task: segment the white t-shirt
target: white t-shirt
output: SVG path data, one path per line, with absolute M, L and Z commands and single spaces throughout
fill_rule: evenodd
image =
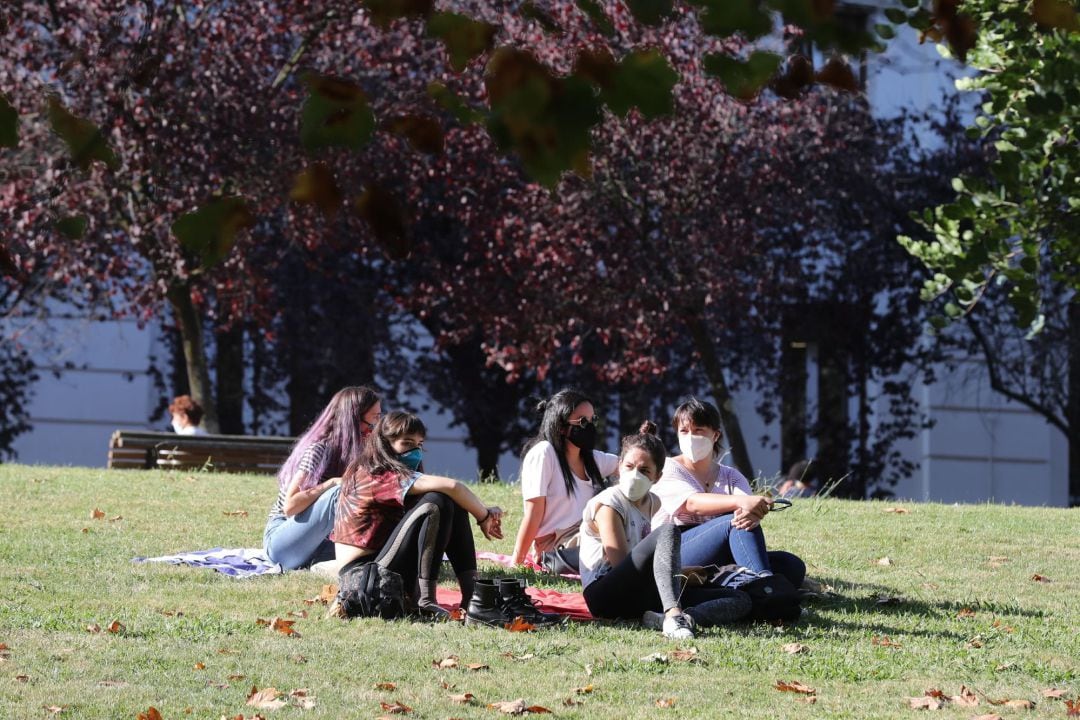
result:
M 612 507 L 622 520 L 622 529 L 627 540 L 627 550 L 632 549 L 650 534 L 652 517 L 660 509 L 661 503 L 660 499 L 650 492 L 647 496 L 644 512 L 633 503 L 615 486 L 603 491 L 588 501 L 583 512 L 580 536 L 580 572 L 583 589 L 607 573 L 612 567 L 605 556 L 603 544 L 595 521 L 596 515 L 601 506 Z
M 575 490 L 573 495 L 568 494 L 555 447 L 549 441 L 539 441 L 524 457 L 521 470 L 521 486 L 523 501 L 541 497 L 546 498 L 544 515 L 537 531 L 539 537 L 580 524 L 585 504 L 593 497 L 594 491 L 592 483 L 572 474 Z M 595 450 L 593 455 L 601 476 L 606 478 L 617 470 L 618 456 Z
M 666 461 L 659 481 L 653 487 L 652 492 L 660 497 L 662 504 L 661 512 L 654 516 L 653 523 L 654 527 L 665 522 L 671 522 L 679 526 L 693 526 L 710 520 L 711 516 L 696 515 L 687 511 L 684 506 L 690 495 L 707 492 L 690 471 L 674 458 L 670 456 Z M 752 490 L 746 478 L 736 469 L 722 465 L 717 465 L 717 476 L 709 493 L 725 495 L 751 495 Z

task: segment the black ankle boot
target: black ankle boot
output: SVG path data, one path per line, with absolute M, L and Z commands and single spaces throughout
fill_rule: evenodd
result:
M 557 625 L 563 621 L 563 615 L 544 613 L 537 609 L 528 596 L 521 581 L 515 578 L 503 578 L 498 580 L 498 586 L 503 612 L 506 616 L 512 619 L 519 616 L 526 622 L 538 627 Z
M 467 607 L 465 625 L 481 625 L 501 628 L 511 620 L 503 612 L 499 590 L 494 581 L 489 579 L 478 579 L 475 583 L 472 595 Z

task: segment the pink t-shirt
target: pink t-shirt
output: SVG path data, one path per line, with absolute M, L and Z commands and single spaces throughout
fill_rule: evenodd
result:
M 752 490 L 746 478 L 736 469 L 723 465 L 717 465 L 717 476 L 710 491 L 706 491 L 690 471 L 674 458 L 669 457 L 666 461 L 659 481 L 651 489 L 661 500 L 661 510 L 652 519 L 654 528 L 665 522 L 672 522 L 678 526 L 692 526 L 708 521 L 712 517 L 689 513 L 684 507 L 687 500 L 692 494 L 705 493 L 727 495 L 737 494 L 744 495 L 752 494 Z

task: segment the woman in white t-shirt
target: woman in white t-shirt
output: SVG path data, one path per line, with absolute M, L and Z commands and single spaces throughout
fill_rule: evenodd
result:
M 667 460 L 654 491 L 661 498 L 662 510 L 654 519 L 654 524 L 671 521 L 682 530 L 682 566 L 699 566 L 737 564 L 763 576 L 777 573 L 786 577 L 798 589 L 805 578 L 806 564 L 794 554 L 781 551 L 767 552 L 760 523 L 771 508 L 770 498 L 754 494 L 746 478 L 736 469 L 721 464 L 721 419 L 718 409 L 710 403 L 691 398 L 676 409 L 673 420 L 682 454 Z
M 624 437 L 621 446 L 618 483 L 589 500 L 584 509 L 580 537 L 580 560 L 584 599 L 592 615 L 604 618 L 641 619 L 646 626 L 661 630 L 665 636 L 675 639 L 693 638 L 695 625 L 708 626 L 740 619 L 750 612 L 753 603 L 744 592 L 718 587 L 682 588 L 680 558 L 680 536 L 674 525 L 666 522 L 651 530 L 652 517 L 660 508 L 660 499 L 650 491 L 657 481 L 666 456 L 662 441 L 655 434 L 655 425 L 646 421 L 637 434 Z
M 594 450 L 597 434 L 597 419 L 591 399 L 576 390 L 564 389 L 537 407 L 543 416 L 539 433 L 529 444 L 522 463 L 521 480 L 524 514 L 516 537 L 513 559 L 516 564 L 523 564 L 532 547 L 537 556 L 544 552 L 577 545 L 578 530 L 586 502 L 605 487 L 605 478 L 615 472 L 618 456 Z

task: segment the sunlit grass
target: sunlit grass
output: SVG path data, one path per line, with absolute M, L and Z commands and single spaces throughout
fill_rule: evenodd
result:
M 166 720 L 261 714 L 268 717 L 369 718 L 388 714 L 380 704 L 399 702 L 412 708 L 406 718 L 498 717 L 486 704 L 520 698 L 567 718 L 742 717 L 912 717 L 906 700 L 934 687 L 955 696 L 965 684 L 981 697 L 978 708 L 948 706 L 934 716 L 964 718 L 993 712 L 1004 717 L 1066 718 L 1064 701 L 1043 698 L 1043 689 L 1060 688 L 1069 699 L 1080 695 L 1080 511 L 991 506 L 902 505 L 908 513 L 888 513 L 889 504 L 807 499 L 765 521 L 770 546 L 797 551 L 832 593 L 811 603 L 802 623 L 785 629 L 753 624 L 710 631 L 681 647 L 698 649 L 694 663 L 669 655 L 679 646 L 634 625 L 584 624 L 529 634 L 402 622 L 323 620 L 321 607 L 302 602 L 317 595 L 326 580 L 305 572 L 237 581 L 205 570 L 131 563 L 133 557 L 205 548 L 256 546 L 275 491 L 272 477 L 31 467 L 0 465 L 0 484 L 9 509 L 0 525 L 0 644 L 0 718 L 42 718 L 48 706 L 62 706 L 61 718 L 134 718 L 153 704 Z M 257 710 L 244 704 L 252 686 L 307 690 L 315 709 Z M 510 553 L 520 505 L 516 487 L 482 485 L 476 491 L 513 512 L 506 520 L 507 539 L 478 547 Z M 297 639 L 257 625 L 256 619 L 306 612 L 310 616 L 296 619 Z M 777 680 L 797 680 L 816 689 L 813 705 L 772 687 Z M 1037 703 L 1033 712 L 989 704 L 988 699 L 1027 699 Z M 436 669 L 432 661 L 456 654 L 459 667 Z M 525 573 L 536 582 L 567 590 L 567 583 Z M 456 704 L 450 695 L 472 693 L 471 705 Z M 121 634 L 105 630 L 114 619 L 126 626 Z M 796 655 L 783 650 L 793 642 L 807 647 Z M 668 664 L 645 658 L 655 653 L 669 654 Z M 106 517 L 90 519 L 97 507 Z

